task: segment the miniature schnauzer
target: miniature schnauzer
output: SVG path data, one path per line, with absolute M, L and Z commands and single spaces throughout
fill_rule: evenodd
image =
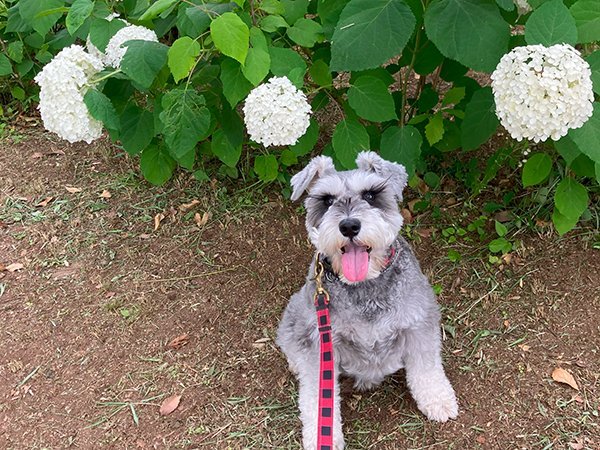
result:
M 398 207 L 407 179 L 407 173 L 402 165 L 386 161 L 373 152 L 361 152 L 356 159 L 357 169 L 337 173 L 331 158 L 324 156 L 314 157 L 306 168 L 292 178 L 292 200 L 297 200 L 306 190 L 306 225 L 310 239 L 319 254 L 325 268 L 324 287 L 329 292 L 335 368 L 335 375 L 343 374 L 354 378 L 356 388 L 363 390 L 373 388 L 382 382 L 385 376 L 405 367 L 407 384 L 418 407 L 429 419 L 444 422 L 458 415 L 458 407 L 454 391 L 444 372 L 441 355 L 440 311 L 433 291 L 408 243 L 397 235 L 404 221 Z M 315 450 L 317 438 L 319 367 L 319 337 L 314 303 L 315 285 L 313 260 L 305 286 L 291 297 L 278 330 L 277 343 L 287 357 L 291 370 L 299 380 L 299 406 L 303 429 L 303 445 L 305 450 Z M 344 446 L 340 408 L 339 383 L 336 378 L 334 392 L 334 449 L 341 450 Z

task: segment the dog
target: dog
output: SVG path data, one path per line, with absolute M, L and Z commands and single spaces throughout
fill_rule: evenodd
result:
M 303 170 L 291 178 L 292 200 L 297 200 L 308 190 L 305 202 L 307 232 L 325 269 L 323 284 L 330 297 L 329 305 L 335 369 L 334 388 L 333 438 L 335 450 L 344 449 L 338 375 L 353 377 L 357 390 L 368 390 L 380 384 L 386 377 L 404 367 L 408 387 L 420 411 L 431 420 L 443 422 L 458 416 L 457 398 L 442 366 L 441 349 L 440 311 L 433 291 L 408 243 L 398 235 L 404 221 L 398 206 L 408 179 L 404 166 L 384 160 L 376 152 L 360 152 L 356 158 L 357 169 L 337 172 L 331 157 L 315 156 Z M 279 326 L 276 343 L 286 356 L 291 370 L 297 377 L 299 384 L 299 410 L 303 426 L 302 437 L 304 450 L 316 450 L 317 436 L 320 345 L 314 301 L 316 286 L 314 277 L 315 257 L 305 284 L 289 301 Z

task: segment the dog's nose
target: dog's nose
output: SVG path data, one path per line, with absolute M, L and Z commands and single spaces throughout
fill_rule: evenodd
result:
M 342 235 L 348 238 L 352 238 L 356 236 L 359 232 L 361 228 L 361 222 L 357 219 L 352 218 L 348 218 L 343 220 L 339 223 L 339 229 Z

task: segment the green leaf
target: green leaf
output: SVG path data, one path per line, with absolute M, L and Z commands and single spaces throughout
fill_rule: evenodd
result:
M 554 224 L 556 229 L 561 236 L 574 228 L 578 221 L 580 217 L 574 218 L 570 218 L 565 216 L 559 212 L 557 208 L 555 208 L 552 215 L 552 220 Z
M 41 35 L 45 36 L 56 23 L 63 16 L 63 11 L 58 9 L 64 7 L 64 1 L 60 0 L 46 0 L 42 1 L 38 0 L 19 0 L 18 2 L 19 12 L 22 19 Z
M 304 17 L 307 13 L 310 0 L 282 0 L 281 2 L 284 8 L 283 16 L 287 22 L 291 23 L 295 23 L 299 19 Z
M 285 28 L 290 27 L 283 17 L 275 15 L 270 15 L 261 19 L 259 26 L 264 31 L 269 33 L 277 31 L 277 29 L 281 28 Z
M 596 163 L 600 162 L 600 103 L 596 102 L 594 104 L 593 114 L 583 126 L 577 129 L 570 129 L 568 135 L 577 146 L 581 152 L 585 154 Z
M 268 74 L 271 66 L 271 60 L 266 39 L 262 31 L 258 28 L 252 27 L 250 31 L 250 41 L 251 47 L 248 53 L 245 64 L 241 70 L 245 77 L 255 86 L 261 83 Z
M 203 7 L 182 3 L 179 7 L 177 17 L 176 26 L 179 32 L 179 36 L 187 36 L 194 39 L 198 37 L 209 28 L 211 20 L 209 14 L 204 10 L 215 4 L 207 4 Z
M 135 105 L 131 104 L 123 112 L 121 116 L 121 123 L 119 129 L 121 130 L 120 137 L 123 148 L 131 155 L 137 154 L 149 145 L 155 134 L 153 113 L 141 109 Z
M 568 166 L 582 153 L 577 146 L 568 135 L 563 137 L 559 140 L 554 142 L 554 146 L 557 151 L 563 158 Z
M 579 218 L 587 208 L 589 200 L 588 194 L 586 188 L 581 184 L 572 178 L 566 176 L 557 186 L 554 197 L 555 205 L 559 212 L 565 217 L 573 219 L 579 219 Z
M 471 98 L 465 109 L 465 116 L 461 126 L 461 136 L 462 148 L 465 150 L 472 150 L 477 148 L 488 140 L 496 131 L 499 125 L 499 121 L 495 113 L 495 103 L 491 87 L 485 87 L 475 92 Z
M 591 77 L 593 84 L 593 89 L 596 94 L 600 95 L 600 50 L 596 50 L 596 51 L 592 53 L 585 58 L 584 58 L 588 63 L 592 72 Z
M 510 33 L 510 27 L 503 19 L 496 4 L 491 0 L 434 0 L 428 7 L 424 17 L 426 33 L 443 55 L 477 71 L 490 72 L 494 70 L 501 57 L 507 52 Z
M 499 237 L 501 238 L 495 239 L 488 244 L 488 249 L 489 247 L 490 252 L 495 253 L 500 253 L 498 252 L 507 253 L 512 250 L 512 246 L 510 242 L 503 237 Z
M 393 126 L 386 129 L 381 136 L 380 152 L 381 156 L 387 160 L 399 163 L 405 166 L 409 179 L 414 175 L 416 166 L 421 154 L 422 136 L 416 128 L 410 125 L 406 125 L 402 127 Z
M 309 70 L 309 73 L 314 82 L 323 87 L 328 87 L 332 85 L 332 75 L 328 65 L 324 60 L 318 60 L 313 63 Z
M 163 131 L 165 141 L 169 148 L 172 154 L 178 158 L 186 154 L 192 150 L 200 140 L 206 137 L 209 130 L 211 117 L 210 111 L 206 108 L 204 97 L 198 94 L 192 89 L 175 89 L 166 93 L 163 97 L 161 102 L 163 110 L 160 114 L 160 119 L 164 126 Z
M 85 21 L 91 14 L 94 8 L 94 2 L 91 0 L 75 0 L 69 9 L 66 19 L 66 26 L 69 34 L 73 35 L 81 26 Z
M 546 153 L 535 153 L 529 157 L 523 167 L 522 174 L 522 178 L 523 186 L 526 187 L 532 186 L 543 182 L 549 175 L 551 171 L 553 162 L 551 158 Z
M 583 154 L 581 154 L 574 160 L 571 166 L 571 170 L 580 177 L 587 177 L 595 180 L 595 164 L 590 158 Z
M 442 106 L 451 105 L 455 105 L 459 103 L 465 97 L 466 91 L 465 87 L 460 86 L 458 87 L 454 87 L 447 91 L 442 101 Z
M 348 91 L 348 101 L 350 105 L 361 118 L 375 122 L 381 122 L 396 119 L 395 104 L 392 96 L 384 82 L 377 78 L 370 76 L 361 76 L 355 80 Z
M 331 50 L 332 56 L 330 65 L 333 71 L 347 71 L 362 70 L 376 67 L 386 62 L 392 57 L 400 54 L 408 41 L 415 27 L 416 19 L 407 4 L 402 0 L 350 0 L 343 10 L 341 14 L 333 35 Z
M 291 166 L 298 163 L 298 158 L 294 152 L 291 150 L 287 149 L 282 151 L 279 161 L 284 166 Z
M 211 36 L 216 47 L 222 53 L 238 61 L 243 65 L 245 61 L 248 52 L 250 32 L 248 27 L 239 16 L 232 12 L 227 12 L 218 17 L 211 22 L 210 29 Z
M 600 163 L 595 163 L 595 168 L 596 180 L 599 184 L 600 182 Z
M 161 43 L 149 41 L 134 40 L 127 43 L 127 50 L 121 62 L 121 69 L 129 78 L 137 83 L 144 88 L 149 89 L 158 73 L 164 66 L 167 60 L 168 47 Z
M 271 72 L 276 76 L 287 76 L 293 84 L 298 88 L 302 88 L 304 81 L 304 77 L 307 67 L 306 63 L 302 57 L 295 51 L 289 48 L 271 47 L 270 46 L 269 51 L 271 59 Z
M 24 46 L 22 42 L 18 40 L 9 43 L 7 49 L 7 55 L 15 62 L 20 64 L 23 60 L 23 50 Z M 38 35 L 33 35 L 36 36 Z
M 102 122 L 108 130 L 119 130 L 119 118 L 115 109 L 110 99 L 105 95 L 95 89 L 89 89 L 84 96 L 84 102 L 86 105 L 90 114 L 93 118 Z
M 12 66 L 8 57 L 3 54 L 0 54 L 0 76 L 4 76 L 12 74 Z
M 342 11 L 348 2 L 348 0 L 317 0 L 317 13 L 322 25 L 326 39 L 331 40 L 336 25 Z
M 197 58 L 201 52 L 201 48 L 199 43 L 187 36 L 185 36 L 176 40 L 168 50 L 168 65 L 176 83 L 188 76 L 191 70 L 194 66 Z
M 430 145 L 433 145 L 438 142 L 443 138 L 444 134 L 444 127 L 443 118 L 441 114 L 437 113 L 430 118 L 428 123 L 425 127 L 425 135 Z
M 172 6 L 180 0 L 157 0 L 137 19 L 140 21 L 144 21 L 151 20 L 155 18 L 164 11 Z
M 431 41 L 427 40 L 418 50 L 414 65 L 414 71 L 418 74 L 424 76 L 434 72 L 442 63 L 445 58 Z M 412 58 L 414 51 L 413 49 L 406 49 L 410 51 L 410 57 Z
M 254 170 L 258 176 L 260 180 L 264 182 L 268 182 L 272 181 L 276 179 L 278 175 L 278 171 L 279 167 L 277 159 L 274 155 L 260 155 L 255 157 L 254 164 Z
M 600 40 L 600 6 L 597 0 L 580 0 L 571 6 L 570 11 L 571 14 L 575 20 L 578 33 L 578 43 L 589 43 Z
M 236 61 L 226 57 L 221 63 L 221 69 L 220 78 L 223 84 L 223 94 L 233 109 L 240 101 L 246 97 L 253 87 L 253 86 L 243 75 L 240 64 Z
M 300 18 L 295 22 L 293 26 L 287 29 L 287 34 L 293 42 L 301 46 L 310 48 L 314 46 L 315 43 L 323 39 L 323 31 L 321 25 L 310 19 Z
M 176 166 L 175 160 L 169 155 L 167 150 L 154 144 L 147 147 L 142 154 L 140 162 L 142 173 L 147 181 L 155 185 L 161 185 L 170 179 Z
M 501 8 L 506 11 L 513 11 L 515 7 L 514 1 L 512 0 L 496 0 L 497 5 Z
M 95 19 L 91 21 L 89 37 L 92 43 L 102 52 L 104 52 L 111 37 L 115 35 L 119 30 L 127 26 L 122 20 L 116 20 L 108 21 L 104 19 Z
M 241 155 L 242 146 L 233 146 L 222 129 L 216 129 L 212 136 L 211 145 L 212 151 L 227 167 L 235 167 Z
M 259 4 L 259 9 L 268 13 L 269 14 L 278 15 L 282 15 L 285 11 L 285 9 L 281 2 L 277 0 L 261 0 Z
M 334 131 L 332 139 L 333 147 L 336 157 L 346 169 L 351 169 L 356 167 L 355 159 L 360 151 L 369 149 L 370 140 L 367 131 L 363 125 L 354 119 L 347 118 L 338 123 Z
M 573 45 L 577 44 L 577 29 L 575 20 L 570 14 L 568 9 L 561 0 L 552 0 L 545 3 L 535 10 L 533 12 L 527 21 L 525 27 L 525 39 L 528 45 L 541 44 L 547 47 L 557 44 L 566 43 Z
M 495 230 L 498 235 L 498 236 L 503 237 L 507 234 L 508 230 L 508 229 L 505 225 L 500 222 L 496 220 L 495 221 Z
M 311 152 L 314 147 L 318 141 L 319 135 L 319 125 L 317 121 L 312 118 L 310 120 L 310 124 L 305 134 L 301 137 L 300 137 L 295 145 L 289 147 L 291 151 L 293 151 L 296 156 L 303 156 Z

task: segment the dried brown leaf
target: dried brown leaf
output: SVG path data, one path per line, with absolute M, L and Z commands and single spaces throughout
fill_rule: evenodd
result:
M 418 235 L 424 238 L 428 238 L 431 237 L 433 230 L 432 228 L 418 228 L 416 231 Z
M 181 348 L 189 343 L 189 336 L 187 333 L 176 337 L 170 341 L 167 347 L 173 349 L 177 349 Z
M 35 205 L 37 207 L 44 207 L 48 205 L 54 198 L 55 197 L 48 196 L 50 197 L 46 197 L 46 198 Z
M 184 212 L 192 208 L 200 203 L 200 201 L 196 199 L 194 199 L 189 203 L 183 204 L 179 206 L 179 209 L 183 212 Z
M 154 218 L 154 231 L 158 230 L 158 229 L 160 226 L 160 224 L 165 217 L 165 215 L 161 213 L 157 214 L 156 214 Z
M 75 193 L 79 193 L 83 191 L 83 189 L 75 187 L 67 186 L 65 188 L 68 192 L 73 194 Z
M 199 212 L 194 215 L 194 220 L 198 226 L 199 227 L 203 227 L 212 217 L 212 213 L 208 212 L 204 212 L 201 216 Z
M 12 263 L 5 267 L 4 269 L 9 272 L 13 272 L 21 270 L 24 268 L 24 265 L 20 263 Z
M 401 210 L 401 214 L 403 218 L 405 223 L 412 223 L 413 221 L 413 216 L 410 210 L 406 208 L 404 208 Z
M 575 379 L 571 373 L 564 369 L 558 367 L 553 370 L 552 375 L 552 379 L 557 382 L 569 385 L 574 389 L 579 391 L 579 388 Z
M 107 190 L 103 190 L 101 194 L 100 195 L 101 198 L 108 199 L 112 197 L 112 194 Z
M 165 416 L 171 414 L 179 405 L 181 399 L 181 395 L 173 395 L 166 398 L 162 403 L 159 411 L 161 416 Z

